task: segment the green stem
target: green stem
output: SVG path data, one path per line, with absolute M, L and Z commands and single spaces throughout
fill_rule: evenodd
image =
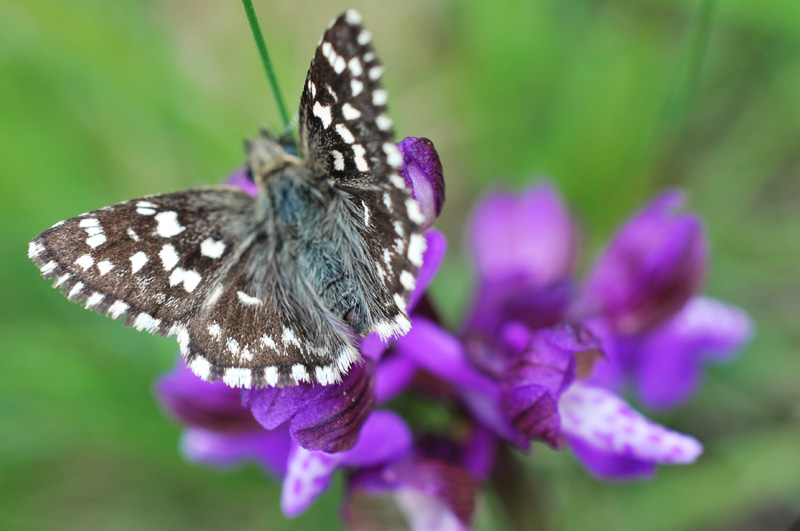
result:
M 715 0 L 700 0 L 691 28 L 687 46 L 684 52 L 673 86 L 672 92 L 665 108 L 668 120 L 682 119 L 694 95 L 705 56 L 714 12 Z
M 252 2 L 252 0 L 242 0 L 247 19 L 249 24 L 265 70 L 267 75 L 285 128 L 289 128 L 289 118 L 284 101 L 282 97 L 262 33 Z

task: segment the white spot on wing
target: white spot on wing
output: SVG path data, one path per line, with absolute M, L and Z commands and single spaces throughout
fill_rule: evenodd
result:
M 337 74 L 341 74 L 345 70 L 346 66 L 346 62 L 344 57 L 337 55 L 331 63 L 334 70 Z
M 217 302 L 224 291 L 224 288 L 221 286 L 216 286 L 204 304 L 204 306 L 209 307 L 213 306 Z
M 349 129 L 343 124 L 336 124 L 336 130 L 344 141 L 348 144 L 351 144 L 355 142 L 355 138 Z
M 298 339 L 292 330 L 288 328 L 284 328 L 281 339 L 284 344 L 291 344 L 300 349 L 300 343 Z
M 379 129 L 383 131 L 386 131 L 392 128 L 394 122 L 388 116 L 384 115 L 379 115 L 376 119 L 376 124 Z
M 150 202 L 146 201 L 139 201 L 136 205 L 136 212 L 141 215 L 148 216 L 153 215 L 157 212 L 155 211 L 156 205 Z
M 327 42 L 322 43 L 321 48 L 321 49 L 323 56 L 324 56 L 330 60 L 330 55 L 335 52 L 333 52 L 333 49 L 331 43 L 326 41 Z
M 226 247 L 224 242 L 215 240 L 209 237 L 204 240 L 201 244 L 201 254 L 207 257 L 216 259 L 222 256 Z
M 179 267 L 171 273 L 169 280 L 170 286 L 174 286 L 183 283 L 184 289 L 189 293 L 193 292 L 202 279 L 202 276 L 195 271 L 191 270 L 185 270 Z
M 416 281 L 415 277 L 408 271 L 402 271 L 400 275 L 400 281 L 404 288 L 408 291 L 412 291 L 415 287 Z
M 388 92 L 384 89 L 375 89 L 372 94 L 372 101 L 373 105 L 379 106 L 386 105 L 388 98 Z
M 405 300 L 401 295 L 396 293 L 393 298 L 395 303 L 400 310 L 404 312 L 405 312 L 407 304 Z
M 369 170 L 369 166 L 365 158 L 366 150 L 361 144 L 353 144 L 352 148 L 354 153 L 354 159 L 356 166 L 359 171 L 365 172 Z
M 355 76 L 359 76 L 363 74 L 363 69 L 360 61 L 358 57 L 352 57 L 348 63 L 348 67 L 351 73 Z
M 229 352 L 235 356 L 239 354 L 240 346 L 237 340 L 229 337 L 226 341 L 226 348 Z
M 364 210 L 364 225 L 367 227 L 371 226 L 370 225 L 370 211 L 368 207 L 364 201 L 362 201 L 362 205 Z
M 376 81 L 380 79 L 383 74 L 383 67 L 379 65 L 375 66 L 370 69 L 368 75 L 371 80 Z
M 361 117 L 361 112 L 349 103 L 345 103 L 342 107 L 342 111 L 343 115 L 346 120 L 355 120 Z
M 364 88 L 364 83 L 357 79 L 352 79 L 351 82 L 351 86 L 352 96 L 355 97 L 359 95 L 363 90 Z
M 312 111 L 314 115 L 321 120 L 324 128 L 328 128 L 332 123 L 332 119 L 331 110 L 329 106 L 323 106 L 317 101 L 314 105 Z
M 110 306 L 108 310 L 108 314 L 112 319 L 116 319 L 129 309 L 129 305 L 119 300 L 117 300 Z
M 45 275 L 48 275 L 53 272 L 57 265 L 55 261 L 50 261 L 44 265 L 40 268 L 41 272 Z
M 388 142 L 383 144 L 383 149 L 387 156 L 387 161 L 392 167 L 396 168 L 400 168 L 403 163 L 403 159 L 402 155 L 396 145 Z
M 305 366 L 301 364 L 296 364 L 292 366 L 292 375 L 294 379 L 298 382 L 304 381 L 306 382 L 310 382 L 310 377 L 307 370 Z
M 371 41 L 372 37 L 371 33 L 367 29 L 363 29 L 358 36 L 357 39 L 358 44 L 362 45 L 366 45 Z M 365 55 L 365 60 L 369 61 L 371 59 L 366 59 Z
M 339 171 L 343 171 L 345 167 L 344 163 L 344 159 L 342 153 L 336 150 L 331 150 L 330 154 L 331 153 L 334 159 L 334 170 Z
M 338 96 L 337 94 L 329 84 L 326 88 L 328 92 L 331 96 L 333 98 L 334 102 L 337 102 L 338 100 Z
M 196 375 L 202 379 L 208 381 L 210 377 L 211 367 L 210 362 L 201 356 L 197 355 L 188 365 L 192 372 Z
M 406 199 L 406 205 L 407 213 L 410 219 L 414 222 L 418 224 L 422 224 L 425 222 L 425 218 L 421 211 L 420 207 L 417 201 L 410 197 Z
M 94 260 L 92 256 L 88 254 L 85 254 L 76 259 L 75 264 L 79 266 L 84 270 L 88 269 L 94 264 Z
M 213 322 L 212 324 L 207 327 L 209 334 L 213 339 L 218 340 L 221 338 L 221 329 L 220 325 L 216 322 Z
M 182 232 L 186 229 L 178 223 L 178 219 L 177 212 L 173 211 L 167 211 L 156 214 L 155 219 L 158 224 L 155 232 L 160 236 L 166 238 L 174 236 Z
M 115 267 L 112 263 L 106 260 L 105 260 L 98 263 L 97 266 L 101 276 L 104 275 L 110 271 Z
M 242 291 L 237 291 L 237 297 L 243 304 L 248 305 L 258 305 L 263 304 L 261 300 L 255 297 L 251 296 L 246 293 Z
M 397 174 L 392 174 L 389 178 L 390 182 L 397 188 L 402 189 L 406 188 L 406 183 L 404 179 Z
M 318 366 L 315 370 L 315 375 L 318 383 L 322 385 L 330 385 L 339 382 L 339 373 L 330 366 Z
M 30 242 L 29 244 L 28 257 L 32 259 L 40 255 L 44 250 L 44 246 L 37 242 Z
M 84 228 L 95 227 L 99 227 L 99 221 L 95 218 L 84 218 L 86 219 L 82 219 L 79 223 L 79 227 Z
M 130 257 L 131 265 L 131 272 L 135 274 L 148 262 L 148 257 L 144 252 L 140 251 Z
M 98 304 L 104 299 L 104 295 L 97 292 L 93 292 L 87 299 L 85 303 L 85 308 L 90 308 Z
M 260 339 L 259 343 L 262 348 L 267 348 L 275 350 L 277 346 L 274 340 L 267 334 L 263 334 Z
M 152 316 L 144 312 L 139 314 L 136 318 L 133 323 L 133 327 L 140 331 L 145 330 L 143 331 L 151 332 L 160 324 L 160 320 L 155 320 Z
M 126 232 L 128 236 L 132 239 L 137 242 L 141 240 L 140 239 L 138 235 L 132 228 L 128 228 Z
M 179 256 L 177 252 L 174 247 L 170 244 L 165 244 L 159 252 L 159 256 L 161 260 L 163 266 L 166 271 L 170 271 L 178 264 L 179 260 Z
M 102 244 L 106 242 L 106 238 L 104 234 L 98 234 L 87 238 L 86 242 L 90 247 L 95 248 Z
M 266 367 L 264 370 L 264 378 L 266 382 L 269 386 L 277 386 L 278 382 L 278 371 L 277 367 Z
M 226 369 L 222 377 L 223 382 L 229 387 L 240 388 L 250 388 L 252 383 L 252 373 L 249 369 L 232 367 Z
M 362 22 L 362 18 L 359 12 L 354 9 L 348 9 L 345 15 L 345 18 L 348 23 L 353 25 L 357 25 Z
M 423 256 L 426 246 L 426 241 L 423 235 L 417 234 L 412 234 L 410 239 L 408 253 L 408 257 L 411 263 L 419 267 L 422 266 Z

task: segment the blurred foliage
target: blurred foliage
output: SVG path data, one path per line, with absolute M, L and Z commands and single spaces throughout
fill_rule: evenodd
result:
M 758 334 L 739 360 L 709 369 L 706 385 L 695 401 L 657 420 L 701 438 L 707 451 L 694 467 L 663 468 L 653 482 L 628 486 L 591 480 L 569 455 L 540 448 L 524 459 L 543 526 L 558 529 L 784 529 L 800 516 L 800 267 L 800 3 L 794 1 L 598 0 L 354 2 L 255 1 L 284 93 L 294 107 L 315 44 L 330 18 L 349 7 L 360 8 L 385 64 L 393 114 L 400 136 L 426 136 L 436 141 L 446 172 L 448 199 L 439 227 L 450 237 L 450 255 L 434 286 L 434 297 L 452 325 L 469 299 L 471 272 L 463 250 L 465 220 L 480 194 L 495 187 L 520 188 L 545 174 L 560 187 L 584 227 L 582 267 L 588 267 L 617 226 L 663 186 L 688 189 L 691 208 L 705 216 L 714 258 L 706 288 L 711 295 L 746 307 L 756 322 Z M 217 181 L 242 161 L 241 141 L 262 125 L 278 130 L 280 122 L 239 2 L 0 0 L 0 174 L 3 178 L 0 328 L 4 346 L 0 372 L 0 529 L 330 529 L 342 489 L 339 484 L 298 520 L 287 520 L 279 513 L 279 486 L 253 467 L 223 474 L 184 462 L 178 452 L 180 428 L 162 415 L 152 392 L 154 379 L 174 363 L 174 342 L 141 334 L 68 303 L 43 281 L 25 255 L 28 240 L 56 221 L 124 199 Z M 509 525 L 494 494 L 483 496 L 477 518 L 480 529 L 501 529 Z

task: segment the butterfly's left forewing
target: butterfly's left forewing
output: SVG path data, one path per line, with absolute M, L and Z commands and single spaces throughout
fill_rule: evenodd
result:
M 165 335 L 176 335 L 177 326 L 184 325 L 225 277 L 239 245 L 252 228 L 254 199 L 234 188 L 218 187 L 153 196 L 124 202 L 60 222 L 37 236 L 29 245 L 29 254 L 46 278 L 54 279 L 54 287 L 59 287 L 70 300 L 83 303 L 85 307 L 117 319 L 124 316 L 126 325 Z

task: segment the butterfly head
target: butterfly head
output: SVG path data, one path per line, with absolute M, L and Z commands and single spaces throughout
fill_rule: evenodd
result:
M 249 139 L 244 142 L 248 153 L 248 162 L 250 173 L 257 185 L 263 184 L 269 176 L 279 172 L 288 166 L 294 166 L 302 163 L 294 154 L 290 153 L 282 143 L 267 132 L 263 130 L 259 136 L 251 140 Z

